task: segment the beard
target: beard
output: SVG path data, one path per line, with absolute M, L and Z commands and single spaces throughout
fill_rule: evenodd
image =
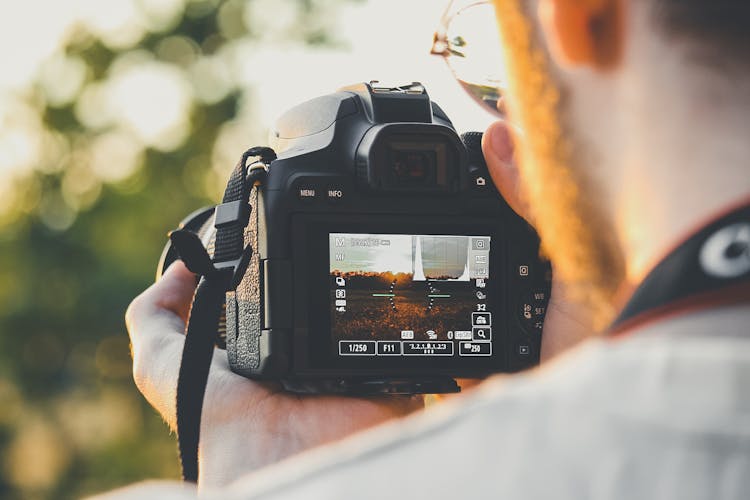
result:
M 506 105 L 511 121 L 521 132 L 515 151 L 519 170 L 522 199 L 529 208 L 529 216 L 541 239 L 541 252 L 553 262 L 555 278 L 564 282 L 572 300 L 587 306 L 591 313 L 591 321 L 595 328 L 603 329 L 611 322 L 616 311 L 615 296 L 625 277 L 624 257 L 614 233 L 613 226 L 608 222 L 599 196 L 604 192 L 597 187 L 585 162 L 581 141 L 576 141 L 574 128 L 566 125 L 565 89 L 552 75 L 550 61 L 538 28 L 533 22 L 536 3 L 525 0 L 495 0 L 495 8 L 502 39 L 509 78 Z

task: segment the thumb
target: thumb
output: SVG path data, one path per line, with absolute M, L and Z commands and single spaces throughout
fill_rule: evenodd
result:
M 519 215 L 528 220 L 528 210 L 520 195 L 519 173 L 514 158 L 514 147 L 508 124 L 503 121 L 498 121 L 491 124 L 485 132 L 482 139 L 482 148 L 489 172 L 496 187 L 509 206 Z

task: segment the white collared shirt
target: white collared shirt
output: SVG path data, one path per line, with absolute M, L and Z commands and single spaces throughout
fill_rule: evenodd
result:
M 419 414 L 300 455 L 237 480 L 226 489 L 201 491 L 206 498 L 335 500 L 400 498 L 461 499 L 487 498 L 577 500 L 588 499 L 750 499 L 750 304 L 685 314 L 653 323 L 621 338 L 593 338 L 541 368 L 523 374 L 492 378 L 471 392 Z M 107 498 L 192 498 L 197 492 L 174 483 L 141 484 L 111 493 Z

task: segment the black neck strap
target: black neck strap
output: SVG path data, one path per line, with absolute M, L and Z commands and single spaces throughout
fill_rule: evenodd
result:
M 244 233 L 250 217 L 250 191 L 255 188 L 259 189 L 265 178 L 268 166 L 277 156 L 272 149 L 265 147 L 254 147 L 245 152 L 231 174 L 222 202 L 214 211 L 215 241 L 213 256 L 209 254 L 197 234 L 185 229 L 176 230 L 170 233 L 170 239 L 178 254 L 190 271 L 201 277 L 192 304 L 187 326 L 176 391 L 176 412 L 178 445 L 184 481 L 197 482 L 199 474 L 198 453 L 200 438 L 200 427 L 203 403 L 220 319 L 228 292 L 234 291 L 245 274 L 253 249 L 244 245 Z M 259 161 L 249 166 L 247 160 L 252 157 L 259 157 Z
M 665 257 L 648 275 L 632 296 L 609 330 L 612 335 L 622 334 L 641 324 L 675 312 L 704 308 L 711 305 L 745 302 L 750 302 L 750 204 L 746 203 L 700 229 Z

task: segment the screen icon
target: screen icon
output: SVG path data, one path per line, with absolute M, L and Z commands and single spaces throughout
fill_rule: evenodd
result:
M 401 341 L 377 341 L 377 355 L 388 356 L 401 355 Z
M 470 331 L 455 331 L 454 336 L 455 340 L 472 340 L 472 332 Z
M 347 341 L 341 340 L 339 343 L 339 354 L 343 356 L 350 355 L 361 355 L 372 356 L 376 355 L 376 341 Z
M 403 355 L 408 356 L 453 356 L 453 344 L 455 343 L 446 341 L 442 342 L 418 341 L 413 341 L 411 342 L 403 342 Z
M 473 341 L 487 341 L 492 340 L 491 331 L 491 327 L 473 327 L 472 330 Z
M 487 312 L 472 312 L 472 326 L 491 326 L 491 313 Z
M 472 238 L 471 242 L 472 246 L 472 250 L 489 250 L 489 246 L 490 240 L 489 238 Z
M 346 286 L 346 282 L 344 278 L 339 276 L 338 275 L 335 279 L 337 286 L 342 287 Z
M 469 342 L 460 342 L 461 347 L 459 350 L 459 354 L 462 356 L 492 356 L 492 343 L 488 342 L 481 342 L 477 343 Z

